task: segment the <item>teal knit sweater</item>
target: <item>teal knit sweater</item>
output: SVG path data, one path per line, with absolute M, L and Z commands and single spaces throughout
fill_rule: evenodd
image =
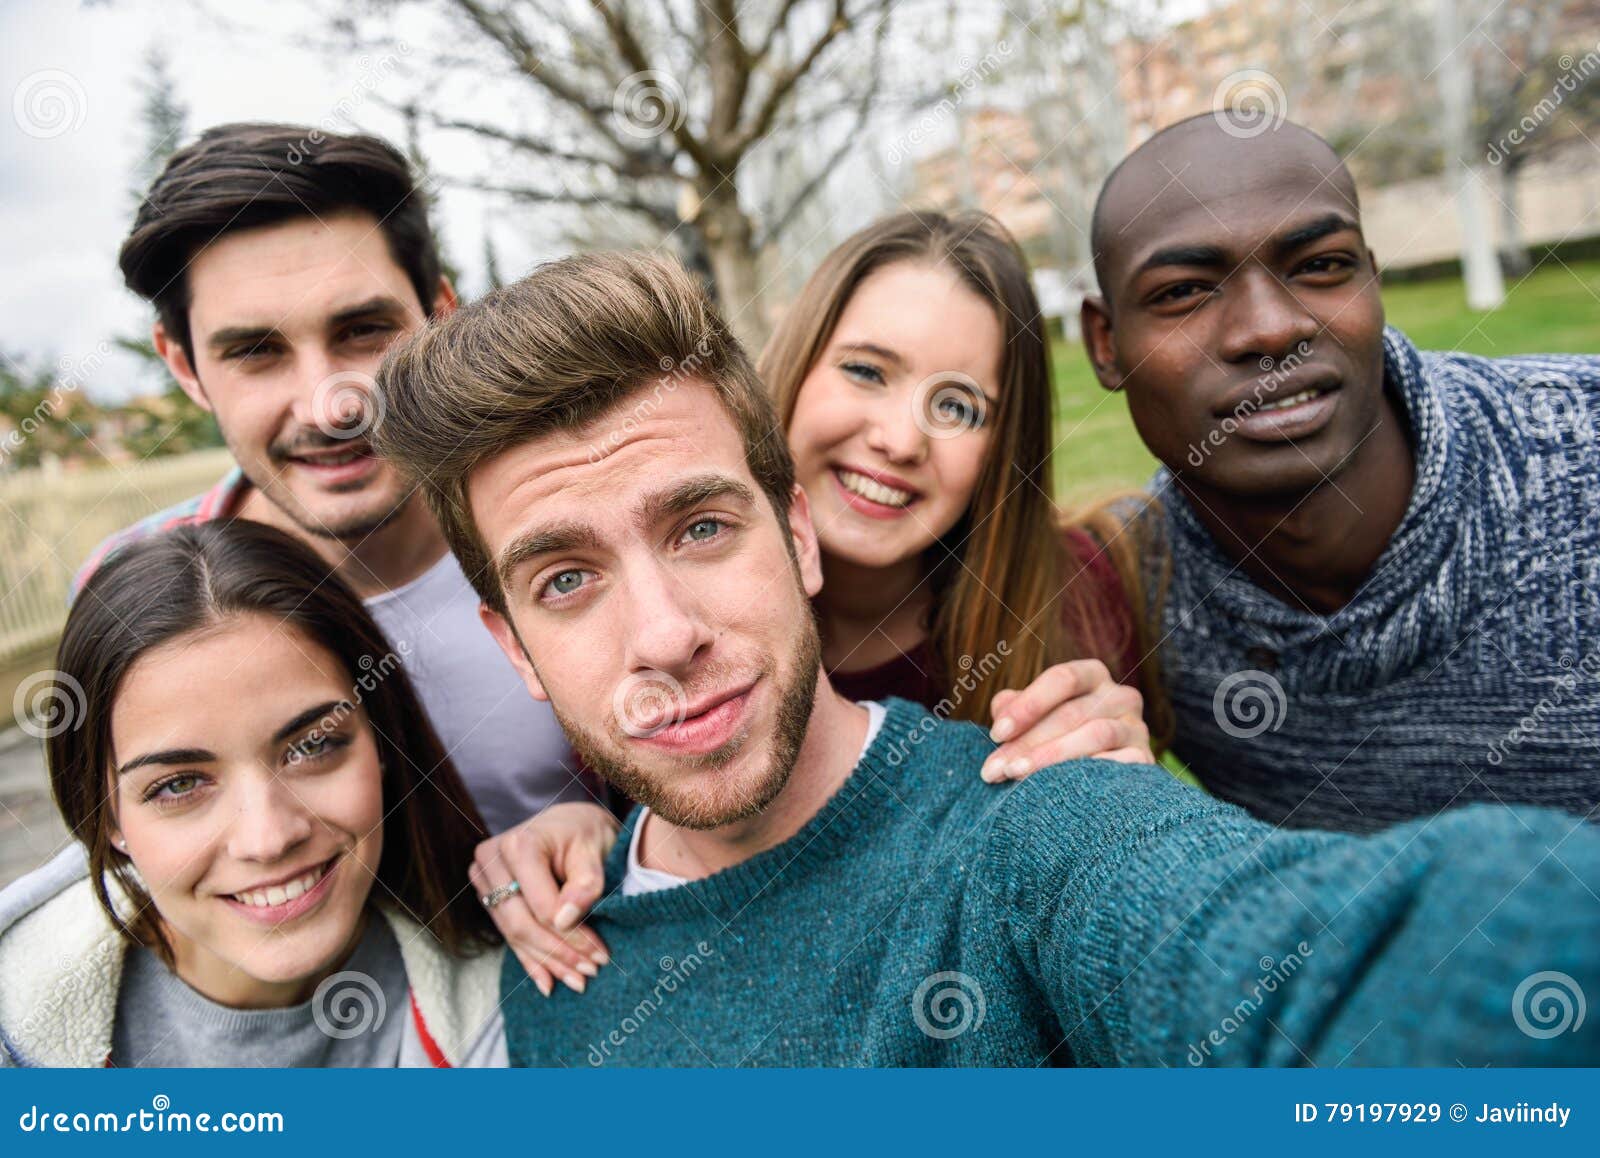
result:
M 1558 812 L 1473 807 L 1365 837 L 1273 829 L 1150 768 L 1080 760 L 1001 788 L 983 784 L 976 772 L 992 746 L 977 726 L 936 722 L 907 701 L 889 700 L 886 724 L 843 788 L 794 838 L 735 867 L 675 889 L 626 898 L 617 891 L 637 810 L 608 860 L 608 893 L 591 918 L 614 958 L 581 996 L 562 989 L 544 999 L 508 954 L 502 998 L 513 1065 L 821 1065 L 1552 1064 L 1600 1062 L 1600 1017 L 1556 1036 L 1532 1037 L 1521 1026 L 1548 1031 L 1548 1003 L 1532 1009 L 1551 971 L 1600 996 L 1600 832 Z

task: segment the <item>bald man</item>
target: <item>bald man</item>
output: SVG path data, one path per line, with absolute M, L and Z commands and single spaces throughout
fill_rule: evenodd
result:
M 1124 392 L 1138 433 L 1163 464 L 1152 485 L 1162 504 L 1148 520 L 1154 557 L 1172 564 L 1161 620 L 1163 670 L 1178 722 L 1175 749 L 1211 790 L 1278 824 L 1363 831 L 1477 800 L 1550 804 L 1593 819 L 1600 801 L 1600 531 L 1596 525 L 1600 429 L 1600 358 L 1561 355 L 1496 359 L 1420 351 L 1385 322 L 1375 258 L 1364 240 L 1355 182 L 1332 147 L 1297 124 L 1244 126 L 1225 112 L 1192 118 L 1160 132 L 1127 157 L 1106 181 L 1094 213 L 1092 240 L 1101 293 L 1083 304 L 1087 351 L 1104 388 Z

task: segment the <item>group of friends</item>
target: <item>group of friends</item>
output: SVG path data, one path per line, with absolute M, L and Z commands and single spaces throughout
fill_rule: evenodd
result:
M 1132 151 L 1104 182 L 1091 223 L 1098 291 L 1081 308 L 1086 356 L 1162 466 L 1147 489 L 1059 510 L 1051 344 L 1022 251 L 990 216 L 909 211 L 873 222 L 827 254 L 752 360 L 697 278 L 659 254 L 582 253 L 463 304 L 442 270 L 425 200 L 403 155 L 380 139 L 267 124 L 220 125 L 174 155 L 148 191 L 119 256 L 126 284 L 155 307 L 154 346 L 186 393 L 214 415 L 236 467 L 210 491 L 110 538 L 79 574 L 55 667 L 83 690 L 84 712 L 45 741 L 50 781 L 72 844 L 0 894 L 0 1063 L 29 1066 L 1568 1064 L 1600 1062 L 1600 1019 L 1535 1033 L 1513 1002 L 1541 975 L 1600 996 L 1600 529 L 1600 356 L 1481 357 L 1420 351 L 1386 320 L 1353 178 L 1327 142 L 1291 121 L 1242 138 L 1209 113 L 1166 128 Z

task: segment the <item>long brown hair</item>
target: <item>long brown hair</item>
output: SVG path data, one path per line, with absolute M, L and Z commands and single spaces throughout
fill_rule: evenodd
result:
M 825 257 L 780 322 L 757 364 L 788 429 L 801 387 L 826 347 L 853 293 L 871 273 L 898 262 L 932 263 L 948 269 L 993 307 L 1005 334 L 993 441 L 965 515 L 927 555 L 934 600 L 928 640 L 945 679 L 978 666 L 986 673 L 973 690 L 953 697 L 952 717 L 989 722 L 991 700 L 998 690 L 1023 688 L 1054 662 L 1099 657 L 1118 679 L 1134 679 L 1123 658 L 1134 647 L 1148 656 L 1140 550 L 1126 530 L 1127 495 L 1099 501 L 1063 519 L 1051 499 L 1054 395 L 1050 350 L 1024 256 L 1004 226 L 986 213 L 943 214 L 912 211 L 886 217 L 848 238 Z M 1111 560 L 1122 582 L 1128 607 L 1109 607 L 1080 563 L 1061 547 L 1063 530 L 1084 530 Z
M 155 950 L 171 965 L 172 952 L 152 903 L 127 857 L 112 849 L 111 716 L 120 684 L 139 656 L 166 642 L 236 615 L 263 614 L 300 630 L 342 662 L 374 733 L 382 768 L 383 846 L 374 886 L 432 933 L 446 950 L 461 957 L 500 940 L 466 879 L 475 844 L 487 835 L 481 817 L 438 739 L 402 667 L 390 667 L 391 647 L 358 598 L 302 543 L 264 524 L 236 520 L 179 527 L 122 548 L 94 573 L 74 603 L 57 652 L 58 685 L 83 713 L 68 726 L 53 729 L 47 740 L 47 759 L 54 798 L 67 825 L 86 848 L 97 898 L 113 924 L 132 940 Z M 132 915 L 124 919 L 109 894 L 108 879 L 114 880 L 131 903 Z

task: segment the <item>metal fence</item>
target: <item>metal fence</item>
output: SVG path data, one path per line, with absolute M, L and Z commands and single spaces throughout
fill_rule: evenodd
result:
M 232 464 L 228 452 L 220 449 L 131 464 L 78 471 L 45 468 L 0 476 L 0 666 L 51 643 L 64 623 L 70 579 L 96 546 L 108 535 L 148 515 L 201 492 L 222 477 Z

